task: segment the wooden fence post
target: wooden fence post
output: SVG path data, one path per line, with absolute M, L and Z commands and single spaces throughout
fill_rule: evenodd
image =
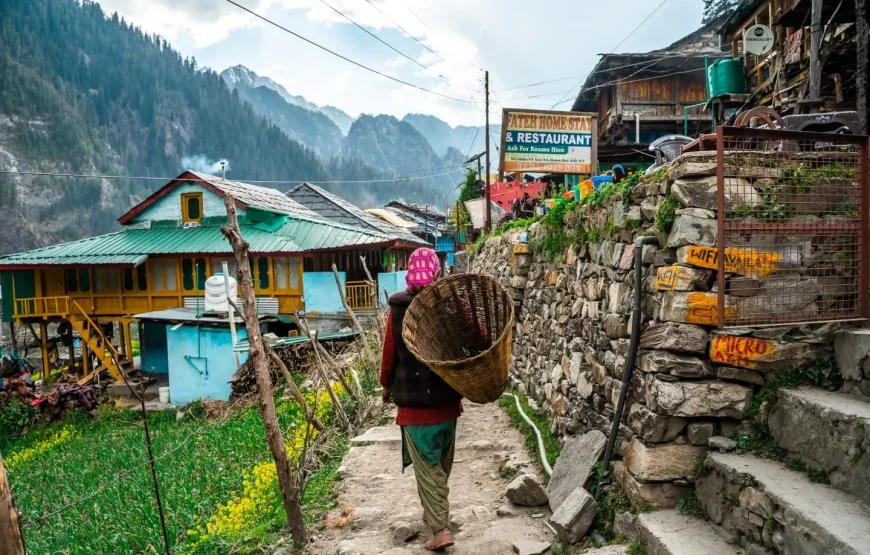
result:
M 25 553 L 20 527 L 21 517 L 14 505 L 11 490 L 8 484 L 5 469 L 1 454 L 0 456 L 0 553 L 7 555 L 24 555 Z
M 277 417 L 272 391 L 269 369 L 269 360 L 265 351 L 257 313 L 257 305 L 253 290 L 253 284 L 249 262 L 249 244 L 243 239 L 238 222 L 234 198 L 226 193 L 225 200 L 228 224 L 221 227 L 221 231 L 229 241 L 235 257 L 238 276 L 238 284 L 242 297 L 243 316 L 249 340 L 251 362 L 255 372 L 260 402 L 260 410 L 266 432 L 265 436 L 275 462 L 283 502 L 291 535 L 297 548 L 301 548 L 305 543 L 307 534 L 300 503 L 297 485 L 291 469 L 290 461 L 284 444 Z

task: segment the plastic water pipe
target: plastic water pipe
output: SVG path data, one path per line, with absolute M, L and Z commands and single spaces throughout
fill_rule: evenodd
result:
M 602 463 L 603 474 L 599 486 L 609 477 L 609 467 L 622 416 L 627 395 L 633 375 L 640 337 L 640 329 L 642 314 L 643 276 L 642 259 L 643 245 L 657 243 L 657 238 L 653 236 L 636 237 L 634 243 L 635 248 L 634 257 L 634 278 L 635 282 L 632 313 L 632 325 L 629 348 L 624 370 L 621 389 L 615 412 L 610 434 Z
M 549 464 L 546 451 L 541 433 L 534 423 L 529 418 L 523 410 L 520 403 L 518 396 L 508 393 L 503 393 L 502 396 L 513 397 L 515 401 L 517 409 L 523 419 L 532 429 L 536 436 L 539 450 L 539 455 L 542 465 L 549 476 L 552 476 L 552 468 Z
M 688 113 L 690 109 L 706 106 L 707 102 L 706 101 L 701 103 L 691 105 L 684 108 L 684 135 L 688 136 Z
M 232 344 L 235 361 L 237 368 L 241 366 L 239 354 L 234 350 L 237 343 L 237 336 L 235 322 L 235 317 L 233 307 L 229 302 L 231 290 L 230 288 L 229 281 L 230 276 L 228 270 L 228 265 L 225 260 L 221 262 L 225 285 L 225 293 L 228 300 L 227 304 L 229 324 L 231 335 Z

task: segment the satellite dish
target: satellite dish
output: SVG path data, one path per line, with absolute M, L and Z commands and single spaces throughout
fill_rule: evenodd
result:
M 748 28 L 744 32 L 743 39 L 744 49 L 749 53 L 759 56 L 765 55 L 772 50 L 774 43 L 774 35 L 772 30 L 768 26 L 759 24 Z

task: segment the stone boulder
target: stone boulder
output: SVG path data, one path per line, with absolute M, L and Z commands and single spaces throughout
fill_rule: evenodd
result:
M 666 444 L 648 447 L 636 438 L 628 446 L 624 459 L 624 464 L 634 477 L 647 482 L 659 482 L 679 480 L 693 480 L 698 469 L 704 458 L 707 450 L 702 447 L 688 445 Z
M 561 504 L 571 495 L 574 490 L 585 485 L 593 469 L 603 454 L 607 441 L 606 436 L 598 430 L 594 430 L 570 439 L 563 448 L 554 466 L 552 475 L 547 488 L 550 508 L 555 512 L 559 509 Z
M 693 216 L 686 214 L 676 215 L 674 222 L 667 239 L 667 248 L 671 249 L 689 245 L 694 245 L 715 246 L 718 236 L 717 219 L 712 219 Z
M 646 381 L 645 396 L 646 404 L 653 411 L 660 414 L 692 418 L 697 417 L 725 417 L 743 419 L 751 406 L 753 393 L 752 389 L 738 384 L 715 381 L 683 382 L 669 382 L 653 378 Z
M 717 192 L 718 188 L 716 175 L 709 176 L 687 177 L 676 179 L 671 188 L 671 195 L 685 207 L 694 207 L 718 210 Z M 741 178 L 727 178 L 725 182 L 725 206 L 727 210 L 743 206 L 755 206 L 761 202 L 761 198 L 756 190 L 748 180 Z
M 590 528 L 597 514 L 597 505 L 592 495 L 582 487 L 576 487 L 560 505 L 550 518 L 550 523 L 556 532 L 560 542 L 572 544 L 580 540 Z
M 628 498 L 633 505 L 645 505 L 654 510 L 673 508 L 681 499 L 687 497 L 693 488 L 687 484 L 679 484 L 671 482 L 644 482 L 639 480 L 626 470 L 623 462 L 618 462 L 613 465 L 614 481 Z
M 686 426 L 687 420 L 683 418 L 660 415 L 650 411 L 644 404 L 636 403 L 629 409 L 626 422 L 629 428 L 633 431 L 644 441 L 655 443 L 668 442 L 674 440 Z
M 670 322 L 652 324 L 642 333 L 639 345 L 640 349 L 661 349 L 702 354 L 706 353 L 709 333 L 705 329 L 699 326 Z
M 708 361 L 694 356 L 674 353 L 662 350 L 655 350 L 644 353 L 640 358 L 639 367 L 644 373 L 666 375 L 682 378 L 698 378 L 713 377 L 714 373 L 712 367 Z
M 534 475 L 524 474 L 514 479 L 508 486 L 506 492 L 506 496 L 510 502 L 521 506 L 532 507 L 546 504 L 549 500 L 545 489 Z

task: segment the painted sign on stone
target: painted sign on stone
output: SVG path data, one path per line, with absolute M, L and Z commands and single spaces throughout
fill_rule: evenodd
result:
M 501 163 L 501 172 L 537 172 L 591 175 L 596 163 L 597 114 L 585 113 L 505 109 L 503 113 Z
M 761 252 L 751 248 L 725 248 L 725 271 L 748 276 L 766 277 L 776 271 L 780 256 L 777 252 Z M 693 245 L 686 248 L 685 255 L 685 263 L 698 267 L 718 270 L 718 249 L 714 247 L 700 246 Z
M 660 267 L 656 272 L 655 289 L 658 291 L 693 291 L 699 288 L 697 286 L 699 281 L 704 281 L 700 278 L 710 274 L 705 270 L 699 270 L 683 266 L 672 265 Z
M 757 368 L 760 362 L 764 362 L 781 349 L 777 344 L 758 338 L 721 335 L 714 335 L 710 347 L 710 356 L 712 362 L 753 369 Z
M 713 293 L 694 292 L 688 295 L 688 311 L 685 320 L 686 323 L 705 325 L 718 325 L 718 296 Z M 725 319 L 732 317 L 735 312 L 734 307 L 725 307 Z

